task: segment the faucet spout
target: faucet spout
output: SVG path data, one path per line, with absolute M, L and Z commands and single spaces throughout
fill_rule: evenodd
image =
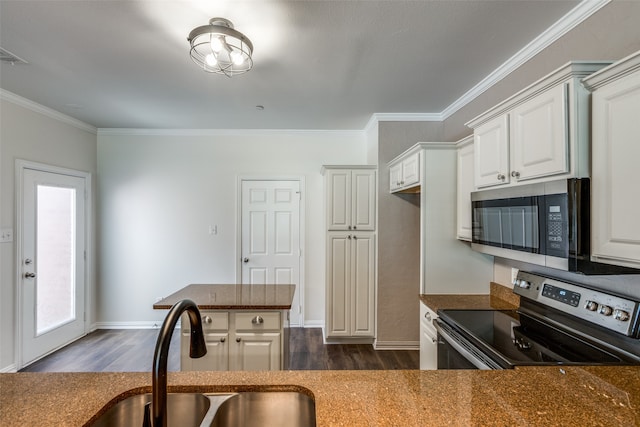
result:
M 178 320 L 183 312 L 187 312 L 190 323 L 191 332 L 190 339 L 190 358 L 199 358 L 205 355 L 207 351 L 204 338 L 200 313 L 196 305 L 193 301 L 186 299 L 173 305 L 163 323 L 158 336 L 154 353 L 152 379 L 152 393 L 153 427 L 167 427 L 167 370 L 168 354 L 172 335 Z

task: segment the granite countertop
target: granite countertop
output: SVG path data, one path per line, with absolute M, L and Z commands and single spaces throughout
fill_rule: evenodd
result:
M 519 308 L 519 296 L 513 293 L 511 289 L 493 282 L 490 285 L 490 293 L 481 295 L 437 294 L 420 294 L 420 300 L 428 306 L 431 310 L 436 311 L 440 309 L 490 309 L 507 310 Z
M 253 285 L 231 284 L 191 284 L 152 305 L 154 309 L 170 309 L 174 304 L 183 299 L 189 299 L 195 302 L 199 309 L 224 309 L 229 310 L 252 309 L 275 310 L 290 310 L 295 292 L 295 285 Z
M 461 371 L 291 371 L 257 372 L 175 372 L 169 374 L 170 391 L 197 392 L 267 390 L 296 390 L 312 394 L 316 402 L 317 426 L 418 426 L 439 425 L 462 426 L 555 426 L 627 426 L 640 425 L 640 367 L 523 367 L 512 370 L 496 371 L 465 370 Z M 0 375 L 0 418 L 3 427 L 24 426 L 83 426 L 119 398 L 151 390 L 151 373 L 17 373 Z

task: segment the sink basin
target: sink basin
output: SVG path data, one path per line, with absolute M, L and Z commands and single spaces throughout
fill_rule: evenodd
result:
M 245 392 L 236 394 L 225 400 L 216 411 L 210 426 L 215 427 L 239 426 L 246 427 L 262 426 L 277 427 L 316 427 L 315 403 L 313 399 L 305 394 L 294 392 Z
M 167 398 L 168 426 L 200 426 L 201 423 L 211 406 L 211 401 L 206 395 L 194 393 L 168 393 Z M 144 408 L 145 404 L 152 401 L 152 395 L 150 394 L 141 394 L 132 396 L 118 403 L 112 407 L 93 423 L 91 427 L 142 427 L 144 416 Z
M 315 403 L 312 398 L 302 393 L 294 392 L 242 392 L 238 393 L 212 393 L 208 394 L 190 393 L 168 393 L 167 400 L 168 427 L 204 427 L 239 426 L 246 427 L 259 426 L 316 427 Z M 144 406 L 153 399 L 151 394 L 141 394 L 129 397 L 111 407 L 90 426 L 95 427 L 141 427 L 144 419 Z

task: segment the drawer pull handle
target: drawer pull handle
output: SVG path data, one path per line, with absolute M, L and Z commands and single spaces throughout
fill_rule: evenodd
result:
M 264 319 L 260 316 L 258 315 L 252 319 L 252 324 L 257 325 L 263 324 L 264 323 Z

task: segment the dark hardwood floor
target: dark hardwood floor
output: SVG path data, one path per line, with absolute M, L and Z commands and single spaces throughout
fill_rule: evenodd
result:
M 61 349 L 23 369 L 22 372 L 145 372 L 151 370 L 153 353 L 158 332 L 158 329 L 146 330 L 98 330 Z M 371 345 L 339 344 L 324 345 L 321 328 L 290 328 L 290 370 L 342 370 L 419 369 L 419 352 L 415 350 L 374 350 Z M 174 333 L 169 353 L 168 368 L 171 372 L 179 370 L 180 351 L 178 329 Z

